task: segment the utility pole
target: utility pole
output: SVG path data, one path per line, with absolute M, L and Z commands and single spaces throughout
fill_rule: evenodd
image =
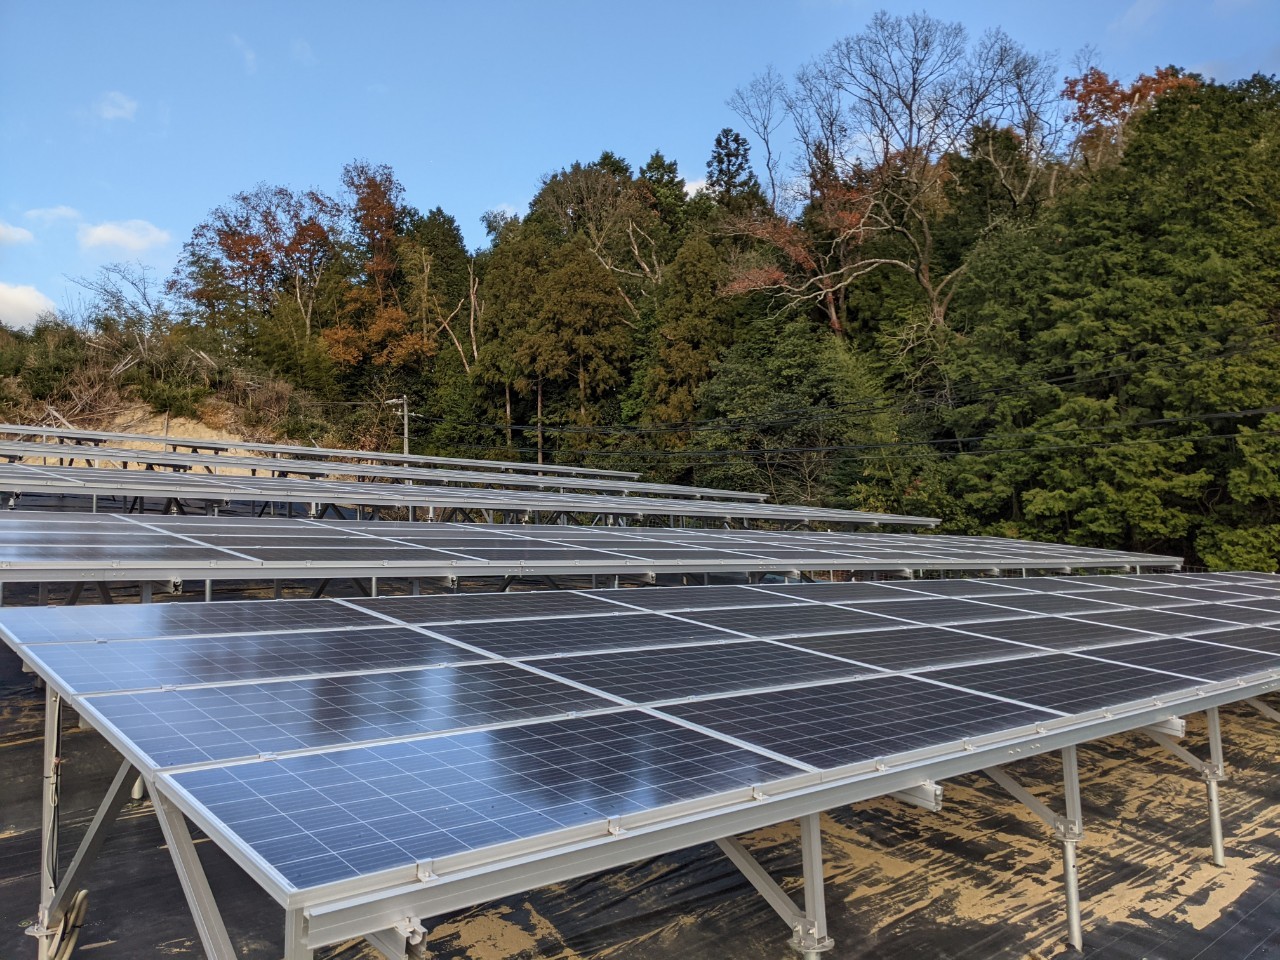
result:
M 408 396 L 406 394 L 399 397 L 384 402 L 388 405 L 400 405 L 402 410 L 403 420 L 402 437 L 403 435 L 403 454 L 407 457 L 409 454 L 409 419 L 410 415 L 408 403 Z

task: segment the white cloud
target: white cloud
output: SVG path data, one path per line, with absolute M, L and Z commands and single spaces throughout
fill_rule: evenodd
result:
M 169 233 L 144 220 L 131 220 L 106 222 L 94 225 L 85 224 L 79 228 L 78 235 L 80 246 L 85 249 L 100 247 L 116 247 L 132 253 L 140 253 L 150 248 L 168 243 L 170 239 Z
M 311 46 L 307 40 L 299 38 L 295 38 L 291 43 L 291 53 L 292 57 L 296 62 L 307 65 L 312 65 L 316 63 L 317 59 Z
M 79 211 L 67 205 L 60 205 L 52 207 L 31 209 L 25 212 L 24 217 L 46 224 L 61 220 L 78 220 L 82 217 Z
M 108 91 L 97 102 L 95 108 L 97 115 L 104 120 L 133 120 L 138 109 L 138 102 L 119 91 Z
M 698 193 L 706 188 L 708 182 L 704 179 L 693 181 L 686 181 L 685 188 L 686 196 L 692 198 Z
M 23 244 L 32 242 L 35 238 L 31 231 L 0 221 L 0 246 Z
M 56 306 L 53 301 L 32 286 L 11 285 L 0 281 L 0 322 L 12 328 L 23 328 L 32 326 L 42 313 L 56 311 Z
M 256 72 L 257 66 L 257 55 L 253 48 L 241 37 L 237 34 L 232 34 L 230 39 L 242 58 L 246 74 L 252 74 Z

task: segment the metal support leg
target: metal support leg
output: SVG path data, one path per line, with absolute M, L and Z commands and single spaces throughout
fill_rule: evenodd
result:
M 818 954 L 832 948 L 835 944 L 827 934 L 827 921 L 825 905 L 822 842 L 820 819 L 819 813 L 805 817 L 800 821 L 804 889 L 804 926 L 793 939 L 792 946 L 801 951 L 806 960 L 816 960 Z
M 202 867 L 183 814 L 162 793 L 152 790 L 153 802 L 156 814 L 167 843 L 203 947 L 208 960 L 237 960 L 237 956 L 229 938 Z
M 283 960 L 313 960 L 314 951 L 305 945 L 307 929 L 307 919 L 301 909 L 286 910 Z
M 1210 750 L 1210 762 L 1203 773 L 1206 783 L 1211 835 L 1211 847 L 1214 864 L 1221 867 L 1225 865 L 1225 853 L 1218 792 L 1218 782 L 1225 777 L 1225 762 L 1222 745 L 1220 719 L 1218 709 L 1214 707 L 1206 711 Z
M 1080 792 L 1076 746 L 1067 746 L 1062 751 L 1065 815 L 1060 816 L 1019 784 L 999 767 L 986 768 L 983 772 L 1018 800 L 1038 818 L 1052 828 L 1063 849 L 1063 877 L 1066 906 L 1069 944 L 1077 951 L 1083 951 L 1083 935 L 1079 894 L 1076 846 L 1083 836 L 1082 806 Z
M 790 945 L 802 954 L 805 960 L 814 960 L 834 947 L 834 941 L 828 936 L 824 897 L 820 821 L 820 815 L 814 814 L 801 819 L 801 847 L 804 883 L 804 910 L 799 909 L 791 898 L 735 838 L 725 838 L 717 841 L 718 846 L 793 931 Z
M 38 960 L 48 960 L 52 932 L 51 913 L 58 886 L 58 816 L 61 754 L 61 696 L 50 686 L 46 686 L 46 708 L 42 773 L 43 779 L 41 810 L 41 847 L 39 929 Z
M 52 931 L 55 926 L 61 923 L 68 905 L 80 887 L 84 874 L 95 858 L 105 838 L 107 830 L 127 800 L 131 769 L 130 765 L 126 760 L 120 767 L 105 795 L 67 870 L 61 876 L 47 908 L 42 907 L 40 925 L 44 931 Z
M 213 581 L 210 579 L 206 579 L 204 583 L 204 598 L 205 602 L 211 602 L 213 598 Z
M 1076 857 L 1076 845 L 1083 836 L 1082 813 L 1076 746 L 1069 746 L 1062 750 L 1066 819 L 1058 832 L 1063 845 L 1064 884 L 1067 904 L 1068 938 L 1072 947 L 1078 951 L 1083 950 L 1083 937 Z
M 1146 732 L 1168 751 L 1200 773 L 1206 784 L 1212 860 L 1216 866 L 1225 866 L 1225 850 L 1221 820 L 1218 783 L 1226 778 L 1225 765 L 1221 736 L 1221 724 L 1218 710 L 1215 706 L 1206 710 L 1210 760 L 1204 761 L 1179 744 L 1172 736 L 1148 728 Z

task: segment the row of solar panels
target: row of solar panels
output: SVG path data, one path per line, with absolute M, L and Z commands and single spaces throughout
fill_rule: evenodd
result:
M 982 537 L 877 533 L 795 532 L 677 528 L 542 526 L 530 525 L 328 521 L 276 518 L 180 517 L 53 513 L 0 515 L 0 581 L 90 580 L 167 578 L 218 579 L 425 576 L 551 576 L 571 574 L 684 573 L 783 571 L 1067 571 L 1081 569 L 1177 569 L 1177 557 Z
M 278 899 L 295 907 L 352 895 L 400 897 L 414 884 L 425 902 L 446 885 L 557 855 L 565 878 L 602 862 L 601 844 L 624 850 L 666 831 L 675 846 L 894 790 L 908 778 L 936 779 L 1275 690 L 1280 684 L 1280 577 L 1248 574 L 1166 575 L 659 589 L 294 602 L 39 609 L 0 610 L 0 632 L 22 657 Z
M 769 498 L 765 494 L 613 478 L 580 477 L 558 474 L 542 476 L 494 470 L 487 471 L 356 463 L 333 460 L 255 457 L 180 451 L 155 451 L 106 446 L 83 447 L 27 441 L 0 441 L 0 457 L 13 462 L 37 462 L 73 466 L 78 461 L 97 467 L 133 464 L 149 469 L 192 470 L 201 468 L 210 473 L 224 472 L 319 478 L 352 477 L 405 481 L 433 486 L 484 486 L 514 489 L 581 491 L 762 502 Z
M 694 517 L 720 521 L 753 520 L 798 524 L 802 523 L 936 525 L 937 519 L 807 506 L 542 491 L 508 490 L 270 477 L 240 476 L 78 467 L 39 466 L 0 463 L 0 491 L 12 494 L 42 493 L 62 496 L 188 499 L 214 503 L 231 502 L 284 503 L 492 512 L 520 516 L 541 512 L 606 517 Z
M 370 462 L 473 468 L 586 477 L 598 476 L 636 479 L 640 475 L 634 472 L 575 466 L 415 455 L 310 446 L 261 443 L 240 440 L 226 441 L 209 438 L 190 438 L 14 424 L 0 424 L 0 435 L 77 444 L 126 443 L 143 443 L 171 450 L 227 452 L 240 451 L 259 453 L 280 457 L 327 458 L 337 457 Z

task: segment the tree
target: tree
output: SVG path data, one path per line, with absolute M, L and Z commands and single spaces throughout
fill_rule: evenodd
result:
M 403 189 L 390 167 L 357 160 L 345 166 L 342 175 L 348 220 L 348 279 L 337 321 L 322 333 L 334 362 L 351 369 L 367 360 L 380 367 L 407 367 L 419 362 L 432 351 L 435 342 L 419 327 L 415 327 L 402 299 L 404 278 L 400 258 L 402 229 L 416 213 L 403 205 Z
M 553 225 L 563 240 L 578 237 L 612 280 L 615 293 L 623 299 L 628 309 L 619 322 L 634 327 L 641 315 L 640 301 L 652 294 L 653 287 L 661 281 L 664 264 L 665 228 L 651 203 L 647 185 L 632 179 L 627 163 L 606 150 L 598 161 L 588 164 L 576 163 L 544 179 L 542 187 L 531 205 L 530 216 Z
M 947 361 L 948 375 L 970 399 L 947 418 L 951 436 L 974 437 L 954 463 L 953 486 L 988 529 L 1099 546 L 1174 552 L 1217 567 L 1252 557 L 1251 566 L 1271 567 L 1279 492 L 1267 463 L 1275 417 L 1274 371 L 1280 367 L 1280 183 L 1273 173 L 1280 158 L 1280 90 L 1271 80 L 1258 78 L 1230 86 L 1186 86 L 1168 92 L 1131 122 L 1123 158 L 1065 195 L 1033 226 L 983 242 L 956 303 L 959 336 Z
M 750 144 L 742 135 L 727 126 L 715 138 L 711 155 L 707 163 L 707 191 L 721 208 L 731 213 L 741 215 L 759 212 L 765 205 L 764 197 L 757 177 L 751 168 L 750 159 Z
M 1076 146 L 1086 168 L 1096 168 L 1118 161 L 1124 152 L 1129 127 L 1134 118 L 1153 105 L 1158 98 L 1173 90 L 1194 88 L 1200 84 L 1200 78 L 1172 66 L 1157 68 L 1152 75 L 1142 74 L 1127 88 L 1095 66 L 1089 66 L 1079 77 L 1067 77 L 1062 95 L 1074 104 L 1072 119 L 1077 129 Z
M 312 333 L 324 274 L 334 259 L 341 209 L 336 201 L 316 189 L 296 192 L 285 187 L 260 184 L 255 189 L 236 194 L 228 204 L 217 207 L 196 227 L 166 288 L 193 306 L 206 324 L 220 330 L 243 350 L 261 323 L 283 299 L 291 301 L 309 339 Z
M 920 320 L 905 338 L 909 350 L 945 326 L 946 312 L 965 264 L 945 267 L 937 260 L 937 224 L 947 211 L 945 191 L 951 177 L 945 157 L 965 152 L 972 130 L 984 124 L 1012 129 L 1026 161 L 1002 170 L 1014 192 L 1030 193 L 1057 141 L 1050 63 L 1022 49 L 1002 32 L 993 30 L 972 44 L 963 26 L 919 14 L 897 17 L 881 11 L 862 33 L 840 40 L 797 75 L 785 98 L 812 193 L 829 194 L 837 185 L 851 194 L 837 208 L 843 216 L 831 217 L 819 203 L 816 211 L 828 236 L 824 242 L 841 254 L 809 262 L 791 255 L 792 233 L 774 228 L 784 257 L 801 267 L 799 276 L 785 268 L 773 287 L 789 301 L 822 301 L 874 268 L 896 269 L 910 276 L 924 305 Z M 737 103 L 755 125 L 760 125 L 759 98 L 746 97 Z M 1027 182 L 1013 183 L 1016 174 Z
M 649 364 L 641 381 L 645 407 L 641 422 L 677 424 L 693 420 L 699 389 L 709 380 L 730 340 L 732 332 L 726 321 L 725 302 L 716 290 L 723 269 L 714 249 L 704 237 L 694 236 L 682 246 L 657 294 Z M 689 433 L 683 430 L 679 435 L 687 440 Z

